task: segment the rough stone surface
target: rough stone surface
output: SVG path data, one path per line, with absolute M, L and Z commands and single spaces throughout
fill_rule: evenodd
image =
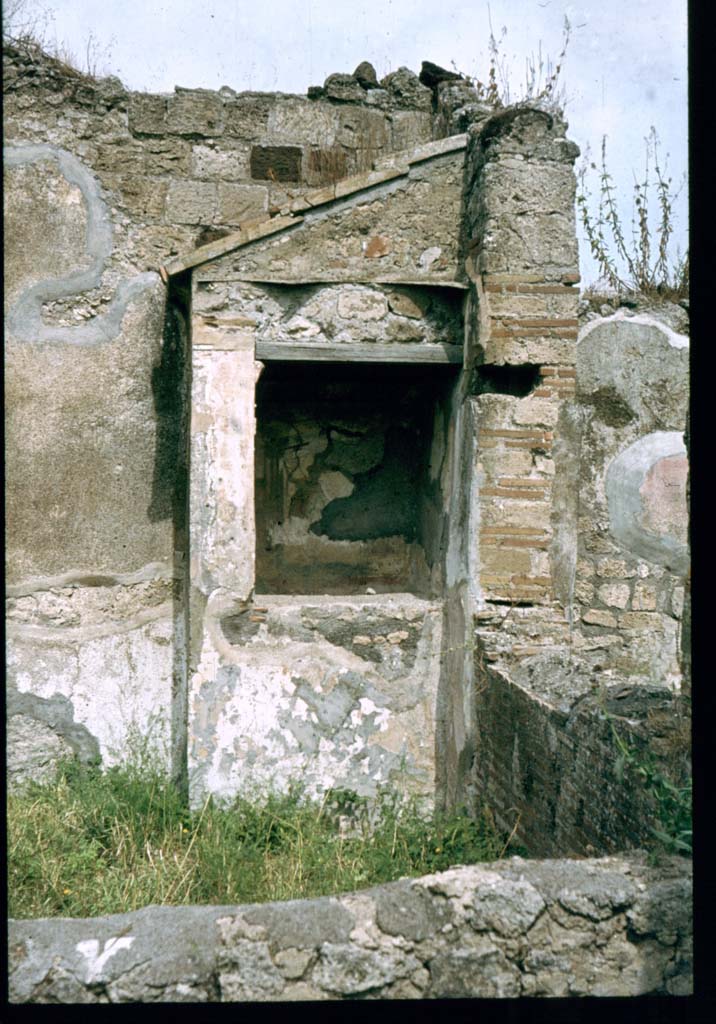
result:
M 408 174 L 347 197 L 338 208 L 332 205 L 302 210 L 303 221 L 286 231 L 254 243 L 197 269 L 193 278 L 198 282 L 241 280 L 303 282 L 314 280 L 357 282 L 384 278 L 397 280 L 433 282 L 459 280 L 458 255 L 463 153 L 459 150 L 412 166 Z
M 350 789 L 364 796 L 374 795 L 379 784 L 387 784 L 431 798 L 434 790 L 434 706 L 441 647 L 441 606 L 405 594 L 390 594 L 356 598 L 263 596 L 241 614 L 223 614 L 218 637 L 212 625 L 213 647 L 207 648 L 190 690 L 189 772 L 193 803 L 200 803 L 209 791 L 226 798 L 240 792 L 250 795 L 300 777 L 310 793 L 318 795 L 329 786 Z
M 689 994 L 692 990 L 690 913 L 691 874 L 689 861 L 671 858 L 652 868 L 644 855 L 636 853 L 598 860 L 527 861 L 518 857 L 485 865 L 466 867 L 338 897 L 243 907 L 154 907 L 114 917 L 65 921 L 9 921 L 10 998 L 13 1003 L 234 1002 L 372 998 L 385 999 L 513 998 L 522 996 L 641 995 Z
M 448 807 L 491 801 L 500 823 L 543 853 L 609 851 L 647 838 L 654 814 L 628 774 L 616 778 L 613 719 L 641 750 L 688 778 L 683 706 L 678 697 L 689 616 L 685 511 L 686 309 L 623 311 L 580 328 L 573 165 L 577 152 L 560 114 L 526 108 L 486 109 L 470 85 L 426 63 L 422 82 L 404 67 L 377 83 L 370 65 L 330 78 L 308 97 L 177 88 L 170 97 L 130 94 L 114 79 L 95 81 L 38 54 L 9 46 L 4 67 L 6 144 L 9 662 L 13 676 L 11 730 L 18 780 L 46 773 L 66 749 L 113 764 L 127 757 L 136 739 L 153 744 L 179 779 L 189 766 L 193 800 L 304 774 L 316 793 L 338 781 L 366 794 L 388 779 Z M 621 948 L 608 898 L 557 900 L 494 881 L 492 895 L 469 902 L 460 946 L 416 953 L 436 909 L 404 896 L 355 903 L 374 942 L 356 951 L 345 936 L 323 938 L 306 959 L 295 934 L 277 962 L 271 938 L 242 934 L 245 973 L 228 958 L 207 989 L 187 980 L 178 997 L 214 998 L 222 986 L 238 998 L 350 996 L 412 998 L 431 989 L 503 995 L 658 990 L 668 968 L 679 992 L 679 971 L 648 934 L 638 954 Z M 173 274 L 165 293 L 156 270 L 213 243 L 190 275 Z M 89 998 L 73 973 L 59 966 L 42 988 Z M 600 954 L 587 966 L 569 960 L 594 924 Z M 346 365 L 343 375 L 314 366 L 326 354 Z M 438 356 L 450 366 L 419 369 L 400 364 Z M 533 953 L 519 946 L 524 928 L 536 942 Z M 395 941 L 384 949 L 376 914 Z M 392 373 L 364 364 L 395 359 Z
M 607 663 L 635 681 L 658 682 L 678 689 L 681 675 L 678 622 L 672 595 L 682 587 L 689 561 L 686 543 L 686 462 L 683 435 L 686 424 L 688 393 L 688 338 L 654 316 L 622 310 L 608 318 L 591 321 L 581 330 L 577 360 L 577 407 L 580 411 L 579 540 L 575 551 L 579 580 L 596 588 L 588 595 L 583 585 L 579 608 L 595 639 L 598 629 L 616 625 L 605 617 L 606 607 L 623 609 L 618 621 L 619 641 Z

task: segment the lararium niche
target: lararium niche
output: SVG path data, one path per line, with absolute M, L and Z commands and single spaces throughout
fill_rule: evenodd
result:
M 451 392 L 457 376 L 455 365 L 268 361 L 256 389 L 255 513 L 256 517 L 256 592 L 263 594 L 344 594 L 408 592 L 430 598 L 442 593 L 440 548 L 445 528 L 441 475 Z
M 464 138 L 434 142 L 398 166 L 359 177 L 296 201 L 301 210 L 278 215 L 211 243 L 166 268 L 178 294 L 184 273 L 191 271 L 191 383 L 188 595 L 187 766 L 191 800 L 196 806 L 210 793 L 221 798 L 287 788 L 297 780 L 314 796 L 336 787 L 370 797 L 386 784 L 433 802 L 439 785 L 436 756 L 443 713 L 439 696 L 446 663 L 445 601 L 455 574 L 454 474 L 456 422 L 463 393 L 464 300 L 467 290 L 457 264 Z

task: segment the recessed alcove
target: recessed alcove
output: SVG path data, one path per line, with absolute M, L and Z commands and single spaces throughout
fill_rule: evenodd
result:
M 427 365 L 329 362 L 267 361 L 256 388 L 255 510 L 256 516 L 256 592 L 268 594 L 364 594 L 369 587 L 378 593 L 408 592 L 428 598 L 442 593 L 440 553 L 446 524 L 446 497 L 441 487 L 451 394 L 460 368 L 452 364 Z

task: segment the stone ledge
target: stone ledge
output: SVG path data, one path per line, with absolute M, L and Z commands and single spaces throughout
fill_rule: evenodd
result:
M 360 998 L 405 999 L 591 995 L 595 996 L 682 995 L 691 993 L 691 864 L 684 858 L 667 858 L 657 867 L 650 867 L 644 854 L 638 852 L 594 860 L 525 860 L 518 857 L 486 864 L 457 867 L 435 874 L 334 897 L 242 906 L 147 907 L 131 913 L 90 919 L 9 921 L 10 1000 L 15 1003 L 215 1002 L 329 1000 Z

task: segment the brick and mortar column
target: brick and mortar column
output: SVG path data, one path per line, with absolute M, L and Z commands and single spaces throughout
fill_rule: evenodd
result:
M 512 108 L 497 114 L 472 129 L 468 154 L 467 231 L 467 268 L 475 289 L 476 322 L 469 326 L 469 357 L 475 368 L 477 421 L 479 513 L 479 583 L 482 599 L 546 604 L 555 600 L 553 550 L 555 509 L 553 485 L 561 403 L 574 394 L 579 273 L 574 209 L 575 181 L 572 165 L 579 150 L 564 137 L 565 124 L 556 117 L 537 110 Z M 494 378 L 506 383 L 480 395 L 480 366 L 490 367 Z M 522 368 L 514 377 L 519 384 L 510 383 L 509 367 Z

